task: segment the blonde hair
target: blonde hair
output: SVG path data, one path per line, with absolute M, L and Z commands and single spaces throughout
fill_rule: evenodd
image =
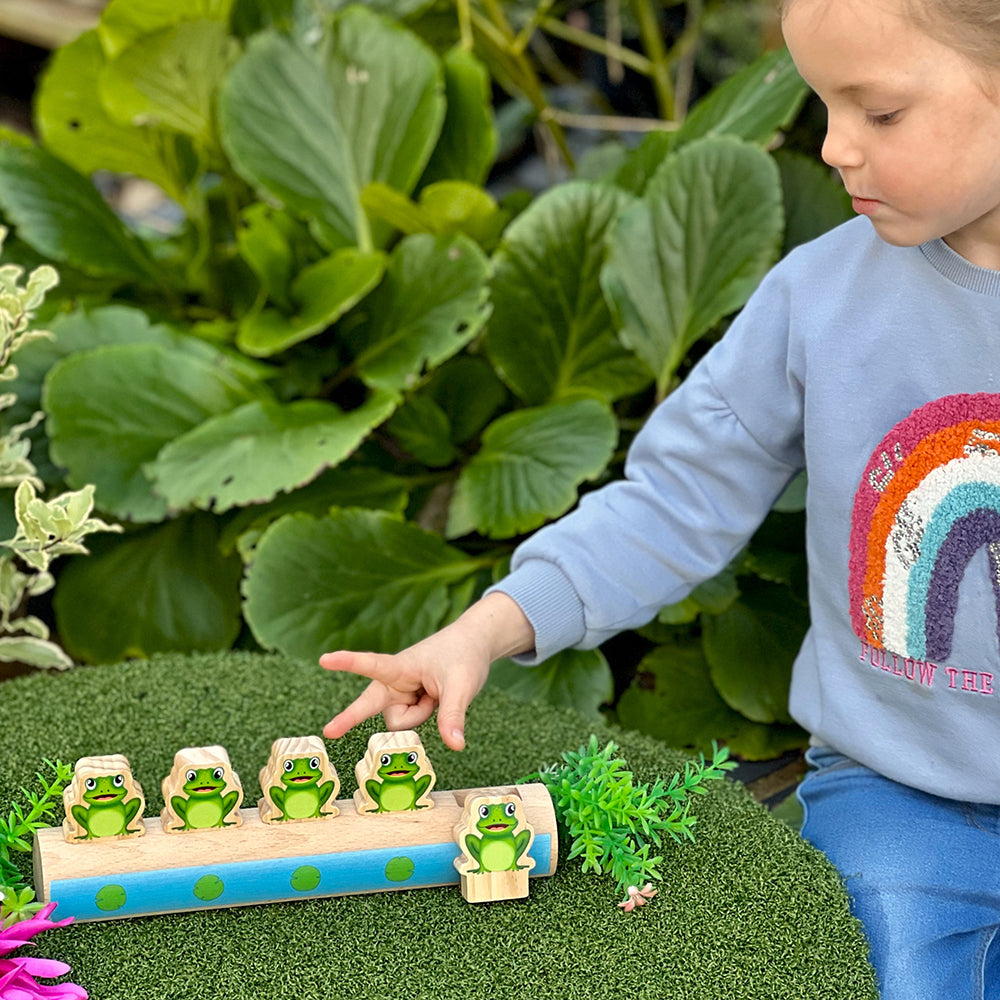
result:
M 982 66 L 992 69 L 1000 69 L 1000 2 L 996 0 L 896 0 L 913 24 L 932 38 L 952 48 Z M 783 17 L 795 0 L 777 0 L 779 16 Z
M 995 0 L 904 0 L 906 12 L 916 26 L 932 37 L 965 55 L 978 64 L 991 68 L 1000 68 L 1000 4 Z

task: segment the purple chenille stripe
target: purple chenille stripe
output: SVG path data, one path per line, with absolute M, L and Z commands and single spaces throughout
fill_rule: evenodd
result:
M 953 637 L 954 619 L 957 612 L 959 585 L 969 562 L 981 546 L 1000 542 L 1000 512 L 987 508 L 980 508 L 956 520 L 938 553 L 928 592 L 925 616 L 926 642 L 926 658 L 930 660 L 945 660 L 950 656 Z M 998 576 L 997 556 L 991 547 L 989 551 L 991 576 L 998 618 L 997 633 L 1000 646 L 1000 582 Z

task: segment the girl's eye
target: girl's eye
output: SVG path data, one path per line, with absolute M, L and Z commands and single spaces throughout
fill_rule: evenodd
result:
M 874 126 L 886 126 L 892 124 L 896 119 L 900 112 L 898 111 L 877 114 L 867 113 L 866 118 L 867 123 Z

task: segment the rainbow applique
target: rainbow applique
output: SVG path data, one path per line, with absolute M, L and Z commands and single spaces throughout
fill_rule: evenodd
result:
M 953 395 L 924 405 L 894 427 L 875 450 L 867 464 L 854 503 L 850 544 L 849 592 L 852 622 L 856 634 L 867 644 L 918 660 L 944 661 L 950 656 L 959 586 L 971 558 L 982 546 L 987 548 L 992 588 L 1000 622 L 1000 394 Z

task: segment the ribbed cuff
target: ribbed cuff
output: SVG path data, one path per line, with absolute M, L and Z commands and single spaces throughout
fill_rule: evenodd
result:
M 512 573 L 488 589 L 486 593 L 496 591 L 505 593 L 519 605 L 533 627 L 535 635 L 535 650 L 511 658 L 523 665 L 537 665 L 556 653 L 581 642 L 586 631 L 583 604 L 566 575 L 555 564 L 539 559 L 528 559 Z

